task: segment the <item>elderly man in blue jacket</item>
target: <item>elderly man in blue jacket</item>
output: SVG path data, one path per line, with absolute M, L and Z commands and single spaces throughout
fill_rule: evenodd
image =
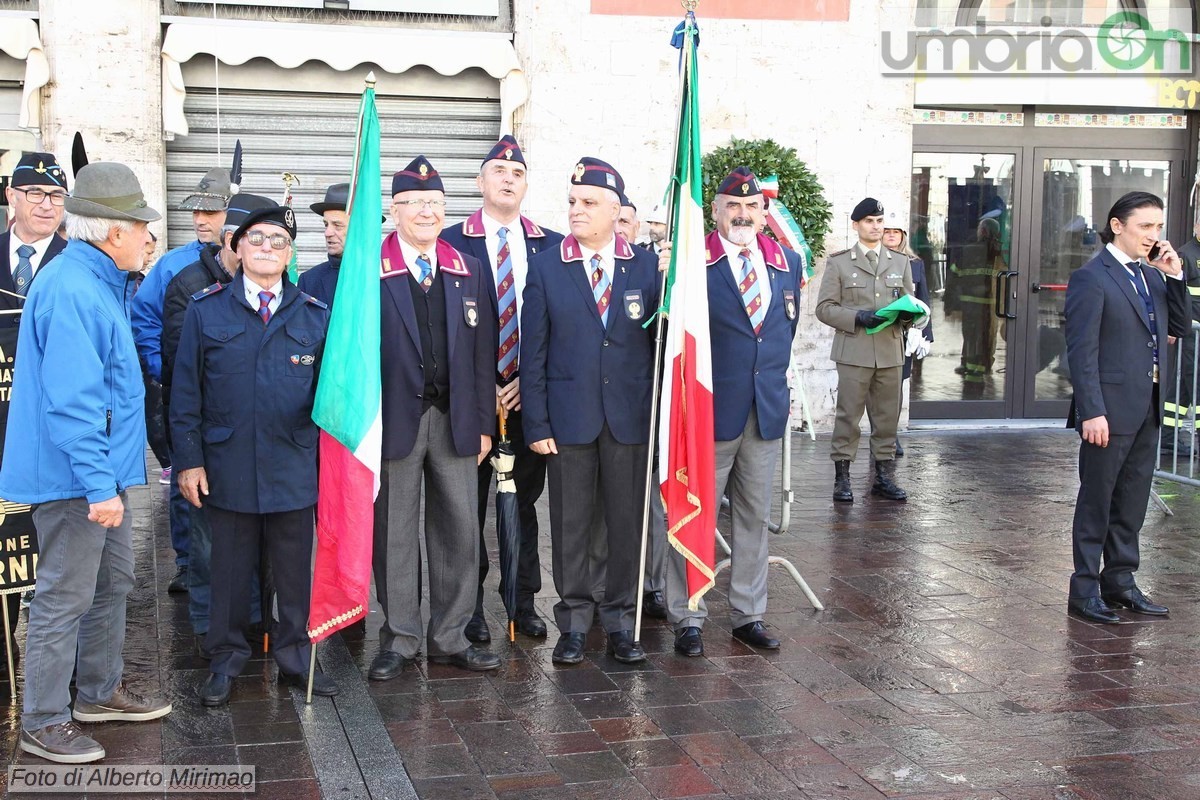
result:
M 126 490 L 146 482 L 143 383 L 129 322 L 130 274 L 140 269 L 150 236 L 146 224 L 162 217 L 146 204 L 137 178 L 125 165 L 99 162 L 79 170 L 74 193 L 66 201 L 68 246 L 30 290 L 17 344 L 22 356 L 16 370 L 9 416 L 9 430 L 22 432 L 6 439 L 0 479 L 0 497 L 32 505 L 40 552 L 36 591 L 29 613 L 21 750 L 58 763 L 84 763 L 104 758 L 104 748 L 73 722 L 142 721 L 165 716 L 172 705 L 133 693 L 122 681 L 127 596 L 133 585 L 133 553 Z M 69 684 L 74 673 L 78 693 L 71 710 Z

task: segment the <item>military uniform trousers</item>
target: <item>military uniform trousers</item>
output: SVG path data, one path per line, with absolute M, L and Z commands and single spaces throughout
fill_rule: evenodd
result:
M 521 538 L 518 559 L 517 584 L 517 613 L 533 611 L 535 595 L 541 590 L 541 569 L 538 547 L 539 530 L 536 505 L 544 490 L 546 477 L 545 457 L 529 449 L 525 441 L 520 411 L 510 411 L 507 417 L 506 428 L 515 456 L 513 476 L 515 482 Z M 484 538 L 484 527 L 491 496 L 493 469 L 488 457 L 478 468 L 479 569 L 475 613 L 482 616 L 484 590 L 483 585 L 490 568 L 490 562 Z M 506 591 L 503 574 L 500 585 L 500 594 Z
M 1139 533 L 1145 519 L 1152 482 L 1159 431 L 1157 406 L 1159 391 L 1156 385 L 1144 421 L 1136 434 L 1110 434 L 1108 447 L 1100 447 L 1081 440 L 1079 458 L 1080 485 L 1072 525 L 1073 554 L 1075 571 L 1070 580 L 1069 597 L 1083 599 L 1103 594 L 1119 593 L 1135 586 L 1134 574 L 1139 566 Z
M 380 492 L 375 507 L 373 568 L 376 596 L 385 616 L 380 631 L 380 650 L 394 652 L 405 658 L 414 658 L 425 640 L 429 656 L 453 655 L 469 648 L 463 631 L 474 610 L 477 588 L 470 565 L 478 564 L 479 533 L 476 515 L 478 483 L 476 458 L 456 454 L 448 413 L 431 406 L 420 416 L 415 444 L 407 457 L 383 461 Z M 424 532 L 428 566 L 429 628 L 423 636 L 421 605 L 421 495 L 425 498 Z
M 893 460 L 895 455 L 895 443 L 901 402 L 902 366 L 882 368 L 864 367 L 837 363 L 838 380 L 836 419 L 832 439 L 831 460 L 855 460 L 860 438 L 860 422 L 865 408 L 871 425 L 870 447 L 872 456 L 878 461 Z
M 307 628 L 311 589 L 311 560 L 315 528 L 314 505 L 290 511 L 260 514 L 229 511 L 207 502 L 204 507 L 212 535 L 209 622 L 206 646 L 213 655 L 210 669 L 213 673 L 235 676 L 240 674 L 252 654 L 244 632 L 250 623 L 260 550 L 264 551 L 271 567 L 278 611 L 278 621 L 271 628 L 271 651 L 281 671 L 293 675 L 308 674 L 310 644 Z
M 599 606 L 601 624 L 608 633 L 633 629 L 637 589 L 641 588 L 638 570 L 643 497 L 648 445 L 618 443 L 605 423 L 596 441 L 580 445 L 557 445 L 558 454 L 547 456 L 554 582 L 560 599 L 554 608 L 555 622 L 561 633 L 586 633 L 592 625 L 595 602 L 592 592 L 595 576 L 588 548 L 598 513 L 604 522 L 607 545 L 604 594 Z
M 768 559 L 768 525 L 776 467 L 780 452 L 780 439 L 763 439 L 759 434 L 758 415 L 753 406 L 743 432 L 737 439 L 715 442 L 715 504 L 726 494 L 729 498 L 731 517 L 731 557 L 729 598 L 731 625 L 735 627 L 762 620 L 767 609 Z M 702 598 L 696 611 L 689 610 L 684 558 L 671 547 L 667 571 L 668 618 L 677 631 L 687 627 L 702 627 L 709 614 Z

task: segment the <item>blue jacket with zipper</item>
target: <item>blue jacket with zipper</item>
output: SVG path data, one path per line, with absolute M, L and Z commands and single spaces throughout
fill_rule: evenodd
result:
M 110 499 L 131 486 L 146 483 L 143 382 L 130 324 L 130 304 L 134 286 L 108 255 L 88 243 L 73 239 L 31 287 L 21 320 L 17 348 L 20 355 L 14 377 L 0 477 L 0 497 L 22 504 L 85 497 L 90 504 Z

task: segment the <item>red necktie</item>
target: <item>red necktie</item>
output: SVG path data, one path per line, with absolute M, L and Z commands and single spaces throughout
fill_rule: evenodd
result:
M 260 302 L 260 306 L 257 313 L 266 325 L 271 317 L 271 312 L 269 308 L 269 304 L 274 298 L 274 293 L 267 291 L 260 291 L 258 295 Z

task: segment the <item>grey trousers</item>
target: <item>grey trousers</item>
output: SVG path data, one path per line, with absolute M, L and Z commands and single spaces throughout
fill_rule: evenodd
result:
M 647 558 L 643 584 L 643 592 L 666 591 L 666 535 L 665 514 L 661 494 L 656 486 L 652 486 L 650 497 L 650 528 L 647 538 Z M 597 514 L 589 544 L 589 556 L 591 560 L 592 594 L 594 601 L 598 604 L 604 599 L 607 553 L 607 536 L 602 514 Z M 641 507 L 637 511 L 640 536 Z M 652 479 L 657 482 L 657 471 Z
M 406 458 L 383 461 L 380 492 L 375 505 L 373 569 L 376 595 L 385 615 L 380 632 L 381 651 L 393 651 L 405 658 L 415 657 L 425 639 L 429 656 L 452 655 L 466 650 L 469 644 L 463 633 L 475 607 L 479 539 L 477 513 L 478 479 L 476 457 L 458 455 L 454 448 L 448 414 L 432 407 L 421 415 L 414 449 Z M 423 635 L 421 604 L 421 571 L 420 506 L 423 482 L 425 501 L 425 540 L 428 564 L 430 620 L 427 635 Z
M 88 520 L 89 504 L 85 498 L 47 502 L 34 507 L 33 518 L 39 545 L 36 591 L 30 607 L 26 647 L 23 728 L 30 731 L 71 720 L 69 685 L 74 672 L 79 703 L 97 703 L 109 700 L 122 678 L 127 596 L 134 584 L 131 518 L 125 494 L 120 495 L 126 509 L 121 526 L 108 529 Z
M 731 625 L 735 627 L 762 620 L 767 608 L 768 564 L 768 522 L 773 492 L 773 483 L 780 446 L 779 439 L 766 440 L 760 436 L 756 411 L 752 409 L 743 432 L 736 440 L 715 442 L 715 500 L 718 504 L 723 494 L 728 494 L 731 512 L 731 558 L 729 600 Z M 685 560 L 673 547 L 668 560 L 667 583 L 668 617 L 676 631 L 689 627 L 701 627 L 709 614 L 702 598 L 696 611 L 689 610 Z
M 617 443 L 606 424 L 595 442 L 583 445 L 558 445 L 558 454 L 547 457 L 554 583 L 561 600 L 554 606 L 555 620 L 561 633 L 585 633 L 591 628 L 596 601 L 593 596 L 595 572 L 589 550 L 598 511 L 603 516 L 607 546 L 604 575 L 605 584 L 603 599 L 599 604 L 600 620 L 607 633 L 632 629 L 639 576 L 637 572 L 644 476 L 648 446 Z
M 902 366 L 879 368 L 862 367 L 838 363 L 838 377 L 837 407 L 831 446 L 831 460 L 855 460 L 860 438 L 860 422 L 865 408 L 871 425 L 870 448 L 872 456 L 878 461 L 892 460 L 895 456 L 895 444 L 901 404 Z

